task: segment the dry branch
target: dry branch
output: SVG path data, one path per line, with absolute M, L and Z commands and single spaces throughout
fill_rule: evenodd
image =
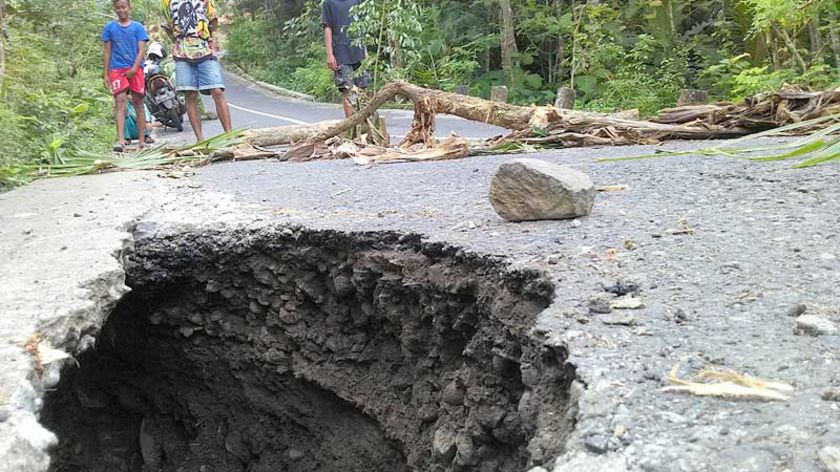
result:
M 382 105 L 398 96 L 411 100 L 414 105 L 414 116 L 411 129 L 399 147 L 403 154 L 419 143 L 430 149 L 436 146 L 433 137 L 436 114 L 447 114 L 512 130 L 510 134 L 488 142 L 489 146 L 511 143 L 561 147 L 647 144 L 656 143 L 666 139 L 709 139 L 737 137 L 840 111 L 840 88 L 823 92 L 807 92 L 795 89 L 752 97 L 739 105 L 727 103 L 678 107 L 664 110 L 653 120 L 639 120 L 637 113 L 607 114 L 556 108 L 552 106 L 520 106 L 419 87 L 402 81 L 395 81 L 384 86 L 365 107 L 348 119 L 303 126 L 282 127 L 250 131 L 247 136 L 251 144 L 266 146 L 292 143 L 292 147 L 284 157 L 287 161 L 333 158 L 340 141 L 331 141 L 332 146 L 324 143 L 365 123 Z M 378 145 L 367 153 L 379 149 L 382 154 L 394 151 Z
M 283 126 L 249 130 L 245 131 L 243 135 L 251 144 L 262 147 L 266 147 L 287 145 L 307 140 L 328 129 L 341 122 L 341 120 L 335 120 L 331 121 L 324 121 L 312 124 L 304 125 Z
M 840 88 L 819 92 L 811 92 L 789 87 L 777 93 L 766 93 L 747 98 L 742 104 L 722 103 L 706 105 L 685 106 L 661 110 L 651 121 L 664 124 L 686 124 L 692 126 L 720 126 L 726 128 L 745 128 L 751 133 L 758 132 L 829 115 L 840 113 Z M 800 133 L 807 133 L 811 130 L 801 129 Z

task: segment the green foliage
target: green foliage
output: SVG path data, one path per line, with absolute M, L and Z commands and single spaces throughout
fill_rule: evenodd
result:
M 10 35 L 6 44 L 6 74 L 3 83 L 0 111 L 0 177 L 0 187 L 9 187 L 23 182 L 26 177 L 12 170 L 18 165 L 56 160 L 69 149 L 105 150 L 114 138 L 111 114 L 112 102 L 102 80 L 102 46 L 98 39 L 101 29 L 110 16 L 99 8 L 98 2 L 61 0 L 53 1 L 34 0 L 29 2 L 21 2 L 13 15 L 6 19 Z
M 641 35 L 620 66 L 615 77 L 605 83 L 598 96 L 586 104 L 589 108 L 601 111 L 611 111 L 638 108 L 643 115 L 652 114 L 659 110 L 674 105 L 680 89 L 685 87 L 688 73 L 688 64 L 687 51 L 683 49 L 673 49 L 666 55 L 657 41 L 650 35 Z
M 416 66 L 424 52 L 419 40 L 422 31 L 420 6 L 415 0 L 366 0 L 352 8 L 353 22 L 347 32 L 361 45 L 376 45 L 369 49 L 364 65 L 373 75 L 373 87 L 377 86 L 385 81 L 400 78 L 407 78 L 411 75 L 403 70 L 408 64 Z
M 832 67 L 822 62 L 818 62 L 812 65 L 803 73 L 787 68 L 774 70 L 770 64 L 765 64 L 758 66 L 753 66 L 748 53 L 736 57 L 723 59 L 718 63 L 709 67 L 703 72 L 702 83 L 707 84 L 712 91 L 719 96 L 737 102 L 757 93 L 777 91 L 785 84 L 820 90 L 837 86 L 837 82 L 832 73 Z
M 760 92 L 773 91 L 777 90 L 786 83 L 795 81 L 797 75 L 790 69 L 770 71 L 768 66 L 752 67 L 742 70 L 731 78 L 732 85 L 731 90 L 731 96 L 737 101 Z
M 325 48 L 321 43 L 315 43 L 310 47 L 309 62 L 305 65 L 294 70 L 291 75 L 291 81 L 287 84 L 291 87 L 309 94 L 320 100 L 334 100 L 338 98 L 338 92 L 333 80 L 333 73 L 325 65 L 325 59 L 326 55 Z
M 739 1 L 752 11 L 752 21 L 751 32 L 753 35 L 758 34 L 762 31 L 769 29 L 774 25 L 791 26 L 801 22 L 805 17 L 808 7 L 815 2 L 810 1 L 788 0 L 741 0 Z
M 235 2 L 227 7 L 235 14 L 233 23 L 227 29 L 226 46 L 229 60 L 260 80 L 311 94 L 321 100 L 331 100 L 337 98 L 337 91 L 332 83 L 332 74 L 326 66 L 326 59 L 320 22 L 320 1 L 308 0 L 299 15 L 282 22 L 276 20 L 279 11 L 266 12 L 249 6 L 251 2 Z M 298 53 L 289 54 L 290 50 Z
M 405 79 L 422 86 L 451 90 L 459 84 L 469 84 L 472 93 L 486 98 L 492 85 L 508 85 L 510 102 L 526 104 L 551 102 L 559 85 L 576 88 L 579 107 L 602 110 L 637 108 L 646 114 L 674 104 L 680 88 L 706 88 L 717 99 L 740 99 L 749 94 L 775 89 L 787 82 L 822 89 L 838 82 L 838 56 L 831 51 L 839 24 L 835 0 L 642 0 L 583 2 L 564 0 L 511 0 L 517 48 L 512 53 L 514 69 L 503 72 L 501 61 L 501 17 L 498 0 L 366 0 L 355 9 L 357 19 L 350 31 L 368 47 L 367 69 L 375 75 L 377 87 L 392 79 Z M 253 1 L 246 2 L 255 12 L 243 27 L 234 22 L 234 31 L 250 31 L 241 42 L 235 33 L 229 42 L 234 56 L 251 69 L 265 70 L 272 81 L 327 96 L 330 89 L 315 51 L 301 42 L 322 43 L 318 17 L 319 1 L 308 0 L 300 14 L 280 29 L 276 21 L 264 20 L 273 14 Z M 290 34 L 289 24 L 294 24 L 295 35 Z M 268 44 L 248 42 L 249 37 Z M 293 35 L 298 42 L 290 46 Z

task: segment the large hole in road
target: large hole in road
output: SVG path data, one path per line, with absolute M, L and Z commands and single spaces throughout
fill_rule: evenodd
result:
M 250 232 L 204 233 L 140 239 L 126 263 L 128 284 L 134 289 L 109 317 L 93 348 L 79 356 L 79 367 L 66 367 L 57 390 L 47 396 L 41 420 L 59 435 L 59 446 L 53 451 L 51 470 L 103 472 L 328 471 L 517 471 L 549 459 L 560 450 L 570 426 L 568 393 L 573 374 L 562 349 L 546 347 L 531 331 L 536 317 L 551 301 L 552 285 L 533 271 L 510 269 L 498 260 L 467 253 L 447 245 L 422 243 L 418 237 L 379 233 L 361 234 L 274 229 Z

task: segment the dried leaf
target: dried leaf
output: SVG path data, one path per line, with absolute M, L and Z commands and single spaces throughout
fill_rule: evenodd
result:
M 697 396 L 708 396 L 726 398 L 750 400 L 773 401 L 786 401 L 790 398 L 774 390 L 754 387 L 746 387 L 728 382 L 711 384 L 691 383 L 685 385 L 665 387 L 661 391 L 666 392 L 688 393 Z
M 629 187 L 626 185 L 606 185 L 608 186 L 603 186 L 596 188 L 596 191 L 601 192 L 609 192 L 622 191 L 627 189 Z
M 697 380 L 711 380 L 711 383 L 687 381 L 678 377 L 679 363 L 676 363 L 665 379 L 675 385 L 662 388 L 663 392 L 687 393 L 697 396 L 707 396 L 736 399 L 768 401 L 786 401 L 790 398 L 781 392 L 794 392 L 794 387 L 784 383 L 767 381 L 738 373 L 730 369 L 718 370 L 703 369 L 697 376 Z
M 33 356 L 35 363 L 35 368 L 36 372 L 41 373 L 43 369 L 43 361 L 40 349 L 40 344 L 42 340 L 42 335 L 35 333 L 27 339 L 24 343 L 24 350 Z
M 681 217 L 678 221 L 679 227 L 677 228 L 668 229 L 667 231 L 674 235 L 690 235 L 694 234 L 694 230 L 689 224 L 685 217 Z
M 459 137 L 453 136 L 432 147 L 414 151 L 409 151 L 397 150 L 380 147 L 373 147 L 363 148 L 357 152 L 349 154 L 356 164 L 367 165 L 374 163 L 388 163 L 392 162 L 440 160 L 455 159 L 469 156 L 470 152 L 468 141 Z
M 42 365 L 46 365 L 50 364 L 54 362 L 61 361 L 65 359 L 71 359 L 78 364 L 78 362 L 68 353 L 61 350 L 50 347 L 49 345 L 41 344 L 39 347 L 39 351 Z
M 717 370 L 709 369 L 704 369 L 698 373 L 698 379 L 705 380 L 714 380 L 734 383 L 742 386 L 754 388 L 765 388 L 779 391 L 794 392 L 794 387 L 788 384 L 777 382 L 773 382 L 767 381 L 747 375 L 740 374 L 730 369 Z

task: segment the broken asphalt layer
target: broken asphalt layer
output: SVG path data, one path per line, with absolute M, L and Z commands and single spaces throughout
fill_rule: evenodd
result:
M 649 146 L 548 152 L 530 156 L 569 165 L 590 175 L 597 186 L 626 185 L 624 190 L 599 193 L 592 216 L 572 221 L 507 223 L 493 213 L 486 194 L 494 170 L 511 156 L 483 157 L 453 161 L 359 167 L 348 161 L 306 163 L 248 162 L 210 166 L 191 178 L 165 179 L 154 173 L 131 173 L 42 181 L 0 196 L 0 414 L 0 471 L 46 471 L 49 449 L 57 438 L 36 422 L 44 391 L 57 385 L 59 366 L 74 368 L 64 353 L 75 355 L 94 344 L 103 321 L 127 290 L 122 259 L 131 253 L 135 240 L 166 234 L 234 229 L 277 231 L 299 227 L 353 232 L 390 231 L 421 234 L 426 240 L 500 258 L 513 266 L 542 270 L 555 286 L 555 298 L 533 327 L 548 343 L 566 347 L 577 378 L 570 393 L 576 406 L 575 423 L 562 454 L 541 464 L 543 470 L 750 471 L 819 471 L 818 450 L 840 444 L 839 404 L 821 397 L 826 390 L 839 385 L 840 336 L 793 334 L 799 311 L 840 324 L 840 186 L 840 167 L 832 165 L 794 171 L 785 163 L 760 164 L 722 158 L 686 157 L 595 164 L 592 158 L 649 153 Z M 796 388 L 788 402 L 747 402 L 664 393 L 665 375 L 679 362 L 681 378 L 705 368 L 729 368 L 761 378 L 789 383 Z M 590 309 L 615 303 L 616 282 L 632 289 L 643 305 L 635 309 Z M 666 147 L 686 149 L 698 143 L 677 143 Z

